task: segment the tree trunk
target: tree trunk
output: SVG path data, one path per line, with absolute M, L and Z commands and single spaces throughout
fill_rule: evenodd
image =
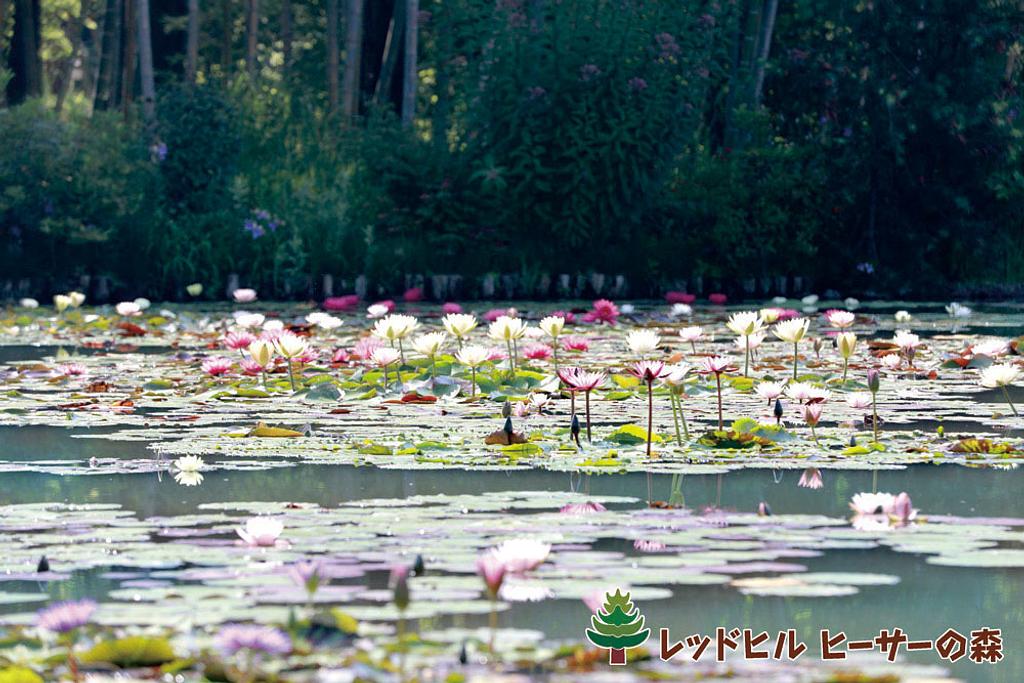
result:
M 247 0 L 246 37 L 246 68 L 251 78 L 255 78 L 257 66 L 257 59 L 259 16 L 259 0 Z
M 227 80 L 231 72 L 232 52 L 233 24 L 231 8 L 231 0 L 221 0 L 221 24 L 222 22 L 220 57 L 222 76 Z
M 329 111 L 332 116 L 337 113 L 339 102 L 339 46 L 338 35 L 339 13 L 338 0 L 326 0 L 326 47 L 327 83 Z
M 111 109 L 117 106 L 121 71 L 122 15 L 123 15 L 122 0 L 107 0 L 104 25 L 104 32 L 101 41 L 101 52 L 96 93 L 93 105 L 93 109 Z
M 195 83 L 198 65 L 199 40 L 201 15 L 199 0 L 188 0 L 188 17 L 187 30 L 185 76 L 189 83 Z
M 155 112 L 155 83 L 150 18 L 150 11 L 149 0 L 136 0 L 136 5 L 139 53 L 140 77 L 144 117 L 147 125 L 152 124 Z
M 412 124 L 415 114 L 416 98 L 418 82 L 417 75 L 418 25 L 418 0 L 406 0 L 405 43 L 405 53 L 401 115 L 402 125 L 407 126 Z
M 382 63 L 379 76 L 374 91 L 374 102 L 380 101 L 384 97 L 388 97 L 391 91 L 394 72 L 402 49 L 402 38 L 404 34 L 405 20 L 405 0 L 396 0 L 394 7 L 394 13 L 385 40 Z
M 762 99 L 765 70 L 769 56 L 778 6 L 778 0 L 765 0 L 761 18 L 761 27 L 753 93 L 753 102 L 755 109 L 760 107 Z
M 283 71 L 287 72 L 291 64 L 292 60 L 293 34 L 291 0 L 282 0 L 280 20 L 280 24 L 283 58 Z
M 121 86 L 121 103 L 124 116 L 127 121 L 130 114 L 130 107 L 134 93 L 135 83 L 135 71 L 137 54 L 136 37 L 136 9 L 135 0 L 124 0 L 124 12 L 123 29 L 125 38 L 124 45 L 123 68 L 123 76 Z
M 42 66 L 40 54 L 40 9 L 38 0 L 15 0 L 14 9 L 14 25 L 9 57 L 9 65 L 13 76 L 7 86 L 7 98 L 9 103 L 16 104 L 28 98 L 42 96 Z
M 79 13 L 77 17 L 71 17 L 65 28 L 65 34 L 71 46 L 70 56 L 60 64 L 59 75 L 54 79 L 53 90 L 56 97 L 55 110 L 58 114 L 62 111 L 63 105 L 68 94 L 73 88 L 73 79 L 75 71 L 75 63 L 81 56 L 84 70 L 85 57 L 81 54 L 83 29 L 89 6 L 88 0 L 81 0 L 79 7 Z
M 343 114 L 346 124 L 350 123 L 359 112 L 361 59 L 363 42 L 363 28 L 364 0 L 348 0 L 346 18 L 345 61 L 343 105 Z

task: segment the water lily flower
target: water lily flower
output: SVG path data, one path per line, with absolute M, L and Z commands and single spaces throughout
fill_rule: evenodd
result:
M 236 533 L 247 545 L 255 547 L 270 547 L 276 545 L 284 529 L 283 523 L 278 519 L 271 517 L 259 516 L 250 518 L 246 521 L 245 526 L 236 528 Z
M 508 573 L 519 574 L 531 571 L 545 562 L 551 552 L 551 544 L 543 542 L 530 538 L 514 538 L 503 542 L 491 550 L 492 555 L 501 562 Z
M 496 600 L 500 589 L 506 574 L 506 568 L 502 559 L 497 556 L 493 550 L 489 550 L 479 555 L 476 561 L 477 571 L 483 579 L 488 593 L 492 600 Z
M 857 515 L 887 515 L 892 512 L 895 501 L 895 496 L 889 493 L 870 493 L 862 492 L 854 495 L 850 503 L 850 507 Z
M 292 650 L 291 640 L 285 632 L 275 628 L 253 624 L 225 624 L 218 632 L 213 641 L 215 648 L 225 656 L 233 656 L 244 651 L 251 655 L 262 654 L 281 656 L 289 654 Z M 248 677 L 244 680 L 253 680 Z
M 383 388 L 387 391 L 388 385 L 388 367 L 400 360 L 400 355 L 398 351 L 389 347 L 382 346 L 373 350 L 370 356 L 370 360 L 377 366 L 383 369 L 384 374 L 383 383 Z
M 901 523 L 905 523 L 916 518 L 917 510 L 913 508 L 912 501 L 909 495 L 905 492 L 900 492 L 894 499 L 889 515 Z
M 703 329 L 699 326 L 689 326 L 680 329 L 678 333 L 682 341 L 691 343 L 691 350 L 696 353 L 695 343 L 703 337 Z
M 559 378 L 569 389 L 573 403 L 571 412 L 575 415 L 575 392 L 582 391 L 585 397 L 585 409 L 588 441 L 592 440 L 590 413 L 590 392 L 602 385 L 608 377 L 606 372 L 587 372 L 578 367 L 570 367 L 556 371 Z
M 381 318 L 389 313 L 389 309 L 386 305 L 379 304 L 372 304 L 367 307 L 367 317 L 374 319 Z
M 408 303 L 415 303 L 423 300 L 424 296 L 423 289 L 420 287 L 413 287 L 406 290 L 403 294 L 403 300 Z
M 369 360 L 373 351 L 384 346 L 384 342 L 379 338 L 371 336 L 359 338 L 353 348 L 352 355 L 357 358 L 365 360 Z
M 607 510 L 605 506 L 598 502 L 587 501 L 582 503 L 571 503 L 564 506 L 560 509 L 560 513 L 570 515 L 586 515 L 604 512 Z
M 252 328 L 261 327 L 265 321 L 265 317 L 263 314 L 238 311 L 233 314 L 235 322 L 239 327 L 246 328 Z
M 1023 373 L 1019 367 L 1006 363 L 989 366 L 982 371 L 979 382 L 982 387 L 989 388 L 1001 388 L 1004 394 L 1006 400 L 1012 411 L 1013 415 L 1018 416 L 1017 410 L 1012 402 L 1009 392 L 1008 387 L 1021 378 Z
M 852 311 L 860 307 L 860 301 L 854 297 L 848 297 L 844 300 L 844 304 L 846 308 Z
M 270 343 L 261 339 L 253 339 L 246 347 L 246 349 L 252 359 L 262 368 L 266 368 L 269 364 L 273 356 L 274 346 Z
M 976 356 L 984 356 L 994 359 L 1008 354 L 1010 350 L 1010 345 L 1008 341 L 999 339 L 992 339 L 978 342 L 970 347 L 971 353 Z
M 859 410 L 869 407 L 872 403 L 872 394 L 869 392 L 853 392 L 846 395 L 846 403 L 852 408 Z
M 35 309 L 39 307 L 39 303 L 36 299 L 32 298 L 22 298 L 19 302 L 19 307 L 27 309 Z
M 693 313 L 693 307 L 686 303 L 674 303 L 670 310 L 670 316 L 674 318 L 685 317 L 690 317 Z
M 538 326 L 541 330 L 557 342 L 558 337 L 562 334 L 566 322 L 563 317 L 555 316 L 548 316 L 541 319 Z
M 232 297 L 236 303 L 250 303 L 256 300 L 257 296 L 256 290 L 249 288 L 242 288 L 236 289 L 232 292 Z
M 232 369 L 232 360 L 221 357 L 211 357 L 204 360 L 201 367 L 204 372 L 215 377 L 230 373 Z
M 615 325 L 620 314 L 620 310 L 612 301 L 605 299 L 599 299 L 592 302 L 592 310 L 587 313 L 583 318 L 585 322 L 589 322 L 606 323 L 610 325 Z
M 812 437 L 817 444 L 818 442 L 815 429 L 820 420 L 823 409 L 823 403 L 813 402 L 815 403 L 809 403 L 804 406 L 804 417 L 805 421 L 811 429 L 812 433 Z
M 783 309 L 776 307 L 761 308 L 758 314 L 764 324 L 773 324 L 779 320 L 783 312 Z
M 322 581 L 323 567 L 323 561 L 318 560 L 313 560 L 299 561 L 289 566 L 286 571 L 287 575 L 297 586 L 306 590 L 311 601 Z
M 847 377 L 849 360 L 856 348 L 857 338 L 855 334 L 851 332 L 841 332 L 836 339 L 838 349 L 843 360 L 843 375 L 842 379 L 845 383 Z
M 709 302 L 715 305 L 723 305 L 727 302 L 728 298 L 725 294 L 721 293 L 711 293 L 708 297 Z
M 413 316 L 398 314 L 390 314 L 385 317 L 377 321 L 371 331 L 373 335 L 386 340 L 392 343 L 399 341 L 407 337 L 419 327 L 419 321 Z
M 766 400 L 769 406 L 775 400 L 782 396 L 786 389 L 786 380 L 776 382 L 764 381 L 758 383 L 754 388 L 755 393 L 760 397 Z
M 174 476 L 175 480 L 179 485 L 190 486 L 196 486 L 202 483 L 204 476 L 202 473 L 205 463 L 201 457 L 192 455 L 188 455 L 179 458 L 172 463 L 176 470 Z
M 552 347 L 545 344 L 531 344 L 524 347 L 523 352 L 524 358 L 531 360 L 546 360 L 553 357 L 554 353 Z
M 880 357 L 879 360 L 882 366 L 889 371 L 895 371 L 902 365 L 902 357 L 898 354 L 892 353 L 890 354 L 886 354 Z
M 316 327 L 327 331 L 336 329 L 344 324 L 341 318 L 322 312 L 316 312 L 307 316 L 307 322 L 316 326 Z
M 79 363 L 69 363 L 62 366 L 60 369 L 63 374 L 68 377 L 78 376 L 82 376 L 86 374 L 87 370 L 85 366 Z
M 660 337 L 655 331 L 643 329 L 641 330 L 634 330 L 628 333 L 626 340 L 629 349 L 638 356 L 643 357 L 654 352 L 660 343 Z
M 296 389 L 294 375 L 293 365 L 292 361 L 304 355 L 308 352 L 309 348 L 306 340 L 290 332 L 284 331 L 274 341 L 274 347 L 278 354 L 286 359 L 288 369 L 290 385 L 293 393 Z
M 69 298 L 71 307 L 78 308 L 82 306 L 86 300 L 86 295 L 80 292 L 76 291 L 72 291 L 67 294 Z
M 476 383 L 475 376 L 478 367 L 489 360 L 489 350 L 479 345 L 467 345 L 458 351 L 455 355 L 457 362 L 470 368 L 472 373 L 471 384 L 471 398 L 475 397 Z
M 842 310 L 832 309 L 825 312 L 825 317 L 830 326 L 839 329 L 845 329 L 853 325 L 856 318 L 855 314 Z
M 792 343 L 794 349 L 793 372 L 793 380 L 797 379 L 798 359 L 798 344 L 805 337 L 809 324 L 809 320 L 805 318 L 795 318 L 777 323 L 773 328 L 773 334 L 781 340 Z
M 470 314 L 455 313 L 449 313 L 442 318 L 442 323 L 447 332 L 454 337 L 455 337 L 460 348 L 470 332 L 476 328 L 478 324 L 476 317 Z
M 895 312 L 894 317 L 895 321 L 899 323 L 906 323 L 912 321 L 912 315 L 908 311 L 904 310 L 899 310 Z
M 36 622 L 39 627 L 52 633 L 63 634 L 70 632 L 89 623 L 93 614 L 97 608 L 97 603 L 93 600 L 80 600 L 59 602 L 51 605 L 39 611 L 36 617 Z
M 971 316 L 973 312 L 972 309 L 957 302 L 952 302 L 944 308 L 950 316 L 954 318 L 966 318 Z
M 402 613 L 408 607 L 410 600 L 410 592 L 408 579 L 409 575 L 409 566 L 402 564 L 392 566 L 389 577 L 389 587 L 392 591 L 393 595 L 393 600 L 398 610 Z
M 878 428 L 879 422 L 877 410 L 877 395 L 880 389 L 880 374 L 878 370 L 870 368 L 867 372 L 867 385 L 872 397 L 873 436 L 876 443 L 878 442 Z
M 714 374 L 716 379 L 718 402 L 718 422 L 720 431 L 724 429 L 722 398 L 721 374 L 732 368 L 728 360 L 719 356 L 703 357 L 698 366 L 697 372 L 704 375 Z
M 506 344 L 509 361 L 509 379 L 514 379 L 517 365 L 518 339 L 523 337 L 526 331 L 526 324 L 518 318 L 502 315 L 490 323 L 488 333 L 490 338 Z
M 760 334 L 758 345 L 765 337 L 761 334 L 763 323 L 759 314 L 753 311 L 743 311 L 732 314 L 725 325 L 741 339 L 739 345 L 745 351 L 744 377 L 749 376 L 749 367 L 751 344 L 751 338 Z
M 202 283 L 192 283 L 187 285 L 185 289 L 188 294 L 193 297 L 199 297 L 203 292 L 204 287 Z
M 913 368 L 913 362 L 916 351 L 923 343 L 917 335 L 905 330 L 896 331 L 892 342 L 897 345 L 906 358 L 910 367 Z
M 248 332 L 243 331 L 241 332 L 229 332 L 224 339 L 224 344 L 226 348 L 239 351 L 246 349 L 256 340 L 256 337 Z
M 115 307 L 117 314 L 123 317 L 128 317 L 140 315 L 141 310 L 136 302 L 120 302 Z
M 579 336 L 568 336 L 563 338 L 561 344 L 563 349 L 567 351 L 578 352 L 585 352 L 589 350 L 589 342 L 585 337 Z
M 804 470 L 798 482 L 798 487 L 808 488 L 814 490 L 821 489 L 823 486 L 823 479 L 820 470 L 817 468 L 811 467 Z
M 447 338 L 447 334 L 440 332 L 431 332 L 420 336 L 413 340 L 413 347 L 415 351 L 429 359 L 431 364 L 431 373 L 432 381 L 436 381 L 436 358 L 440 353 L 443 346 Z
M 139 311 L 144 311 L 151 307 L 151 301 L 144 297 L 137 297 L 133 303 L 135 304 Z
M 453 302 L 447 302 L 443 304 L 441 309 L 443 314 L 457 314 L 462 312 L 463 310 L 461 305 L 457 303 Z
M 325 298 L 323 302 L 323 308 L 328 311 L 347 311 L 355 307 L 359 301 L 358 295 L 352 294 L 339 296 Z
M 664 363 L 659 361 L 638 361 L 628 368 L 629 372 L 647 384 L 648 406 L 648 416 L 646 454 L 648 458 L 651 456 L 651 446 L 653 435 L 653 382 L 666 374 Z

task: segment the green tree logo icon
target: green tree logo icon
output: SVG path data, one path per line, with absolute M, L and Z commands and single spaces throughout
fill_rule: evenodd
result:
M 629 592 L 623 596 L 618 588 L 614 595 L 606 592 L 606 603 L 591 618 L 593 629 L 586 629 L 587 639 L 595 646 L 609 649 L 609 665 L 626 665 L 626 650 L 642 645 L 650 636 L 650 629 L 644 629 L 645 619 L 631 601 Z

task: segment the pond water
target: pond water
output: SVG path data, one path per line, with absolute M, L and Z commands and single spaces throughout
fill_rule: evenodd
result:
M 488 629 L 471 563 L 479 547 L 532 532 L 555 534 L 553 566 L 537 574 L 553 591 L 541 601 L 504 600 L 499 617 L 501 630 L 541 633 L 547 641 L 580 642 L 591 613 L 569 580 L 600 587 L 617 581 L 642 587 L 636 599 L 652 629 L 667 627 L 676 641 L 723 626 L 776 632 L 793 627 L 817 657 L 819 630 L 844 631 L 851 640 L 873 637 L 882 629 L 902 628 L 912 639 L 933 639 L 950 627 L 966 634 L 983 626 L 1002 629 L 1005 658 L 999 665 L 943 662 L 934 652 L 901 655 L 901 660 L 947 669 L 960 680 L 998 683 L 1024 680 L 1024 558 L 1024 472 L 1013 452 L 953 456 L 952 444 L 971 436 L 1019 447 L 1024 423 L 999 412 L 1005 394 L 980 388 L 960 371 L 943 371 L 930 404 L 920 397 L 925 380 L 911 372 L 887 379 L 883 451 L 844 458 L 848 442 L 868 443 L 861 414 L 837 404 L 813 441 L 798 427 L 787 428 L 800 442 L 762 443 L 759 452 L 700 450 L 674 443 L 667 402 L 658 405 L 657 430 L 665 436 L 658 459 L 642 459 L 642 446 L 626 442 L 583 446 L 582 456 L 621 450 L 622 466 L 587 465 L 567 443 L 565 399 L 524 421 L 545 446 L 544 454 L 494 463 L 494 451 L 481 451 L 482 436 L 501 426 L 500 405 L 446 399 L 445 407 L 389 404 L 363 393 L 376 379 L 361 370 L 335 400 L 306 399 L 299 409 L 275 396 L 218 393 L 224 385 L 187 385 L 185 363 L 164 345 L 142 346 L 109 353 L 91 349 L 74 352 L 95 379 L 114 382 L 115 368 L 130 366 L 128 379 L 98 395 L 43 369 L 19 370 L 0 423 L 0 502 L 8 518 L 0 548 L 9 553 L 8 576 L 45 553 L 61 576 L 48 580 L 0 580 L 0 615 L 19 625 L 41 604 L 31 594 L 58 599 L 93 598 L 112 605 L 105 624 L 161 626 L 129 609 L 162 602 L 160 591 L 181 586 L 191 609 L 211 604 L 237 619 L 270 617 L 272 605 L 302 606 L 302 599 L 205 596 L 210 586 L 252 589 L 232 528 L 254 514 L 281 514 L 290 546 L 253 551 L 258 576 L 310 554 L 341 555 L 350 539 L 353 573 L 339 572 L 331 587 L 349 598 L 334 601 L 375 623 L 394 621 L 383 609 L 390 561 L 422 554 L 428 574 L 413 584 L 413 605 L 434 586 L 464 608 L 437 608 L 411 620 L 418 632 Z M 1011 338 L 1024 334 L 1024 316 L 1015 305 L 995 306 L 952 332 L 937 305 L 917 308 L 915 331 L 946 351 L 977 335 Z M 855 493 L 910 491 L 919 518 L 907 528 L 884 533 L 849 529 L 850 502 Z M 642 418 L 644 394 L 624 400 L 609 398 L 596 405 L 593 427 L 604 434 Z M 57 366 L 62 343 L 0 345 L 0 364 Z M 832 592 L 803 582 L 796 592 L 745 590 L 743 580 L 819 575 Z M 295 428 L 308 423 L 312 436 L 283 439 L 238 438 L 258 420 Z M 172 461 L 184 454 L 201 456 L 206 464 L 200 486 L 180 485 Z M 593 524 L 556 515 L 565 501 L 607 501 Z M 731 395 L 733 416 L 763 414 L 762 401 L 738 384 Z M 714 429 L 714 405 L 688 397 L 692 430 Z M 895 327 L 882 315 L 905 306 L 883 302 L 869 309 L 879 319 L 866 336 L 885 339 Z M 820 489 L 797 484 L 806 466 L 820 467 Z M 49 503 L 72 506 L 55 526 L 43 511 Z M 649 510 L 648 499 L 675 503 L 677 510 Z M 972 552 L 1003 554 L 972 566 Z M 668 548 L 639 547 L 635 541 L 649 538 Z M 199 354 L 210 336 L 188 340 Z M 454 413 L 462 420 L 459 430 L 444 429 Z M 770 506 L 772 517 L 754 516 L 761 502 Z M 454 650 L 433 659 L 453 667 Z M 428 511 L 448 498 L 454 502 L 443 512 Z M 1021 387 L 1010 387 L 1012 399 L 1024 398 Z

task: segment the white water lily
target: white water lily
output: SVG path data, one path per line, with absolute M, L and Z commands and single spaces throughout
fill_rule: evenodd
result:
M 565 324 L 565 318 L 560 316 L 547 316 L 539 322 L 538 327 L 546 334 L 556 340 L 562 334 Z
M 127 317 L 139 315 L 142 312 L 137 303 L 133 302 L 120 302 L 115 307 L 117 314 L 121 316 Z
M 258 313 L 250 313 L 242 311 L 238 311 L 233 314 L 235 322 L 238 326 L 246 328 L 253 328 L 262 326 L 265 321 L 265 315 Z
M 372 304 L 367 307 L 367 317 L 374 319 L 381 318 L 388 314 L 389 310 L 388 306 L 381 304 Z
M 526 323 L 520 319 L 502 315 L 490 324 L 488 331 L 490 338 L 500 341 L 509 342 L 523 337 L 526 331 Z
M 642 329 L 630 331 L 627 336 L 626 341 L 628 348 L 635 354 L 643 356 L 654 352 L 660 343 L 660 337 L 655 331 L 651 330 Z
M 67 294 L 68 298 L 69 296 L 71 306 L 75 308 L 80 307 L 84 303 L 86 299 L 86 295 L 80 292 L 76 291 L 72 291 Z
M 801 341 L 805 336 L 809 326 L 809 320 L 805 318 L 795 318 L 777 323 L 772 330 L 773 334 L 780 340 L 795 344 Z
M 316 311 L 307 315 L 305 319 L 310 324 L 322 329 L 327 330 L 335 329 L 344 323 L 341 319 L 328 313 L 320 311 Z
M 232 293 L 232 297 L 236 303 L 250 303 L 256 300 L 257 296 L 256 290 L 249 288 L 240 288 L 234 290 Z
M 774 307 L 767 307 L 760 310 L 758 314 L 763 323 L 768 324 L 772 324 L 777 321 L 781 313 L 781 309 Z
M 693 313 L 693 308 L 689 304 L 683 303 L 676 303 L 671 306 L 670 315 L 672 317 L 690 317 Z
M 734 342 L 738 350 L 744 352 L 748 349 L 752 351 L 759 347 L 762 344 L 766 337 L 766 332 L 758 332 L 747 337 L 743 336 L 739 336 L 735 338 Z
M 277 352 L 283 357 L 289 360 L 302 355 L 308 350 L 308 345 L 305 339 L 290 332 L 283 332 L 274 341 L 274 345 Z
M 447 332 L 460 341 L 469 335 L 469 333 L 477 327 L 478 323 L 477 319 L 473 314 L 454 313 L 445 315 L 442 319 L 442 323 Z
M 1014 383 L 1022 377 L 1022 370 L 1018 367 L 1007 363 L 992 365 L 982 370 L 980 378 L 980 385 L 987 388 L 1000 388 L 1008 386 Z
M 972 309 L 957 302 L 952 302 L 944 308 L 950 316 L 954 318 L 966 318 L 971 316 L 973 312 Z
M 19 306 L 23 308 L 30 309 L 35 309 L 39 307 L 39 303 L 36 299 L 30 298 L 22 298 L 19 302 Z
M 872 405 L 872 395 L 868 392 L 853 392 L 846 395 L 846 401 L 849 406 L 854 409 L 866 409 Z
M 913 317 L 908 311 L 904 310 L 898 310 L 894 315 L 895 321 L 899 323 L 906 323 L 911 321 Z
M 193 297 L 197 297 L 201 295 L 203 291 L 204 287 L 202 283 L 192 283 L 186 286 L 186 291 L 189 295 Z
M 264 368 L 269 364 L 273 356 L 274 348 L 272 344 L 262 339 L 257 339 L 250 343 L 246 350 L 254 361 Z
M 903 361 L 898 354 L 892 353 L 884 355 L 879 359 L 882 366 L 888 370 L 893 371 L 898 369 Z
M 477 345 L 467 345 L 457 352 L 455 355 L 456 360 L 461 364 L 471 368 L 477 368 L 488 360 L 490 352 L 487 348 Z
M 260 516 L 248 519 L 244 527 L 237 527 L 236 531 L 240 538 L 248 545 L 258 547 L 268 547 L 276 545 L 284 527 L 282 522 L 276 518 Z
M 902 351 L 907 352 L 912 351 L 922 345 L 922 343 L 919 336 L 908 331 L 904 330 L 899 330 L 894 334 L 893 341 Z
M 853 297 L 849 297 L 844 300 L 844 304 L 846 308 L 852 311 L 857 309 L 860 305 L 860 301 Z
M 666 385 L 673 387 L 678 387 L 683 385 L 692 369 L 692 365 L 681 363 L 680 364 L 666 365 L 664 369 L 665 374 L 661 376 L 661 381 Z
M 976 356 L 985 356 L 991 358 L 997 358 L 1009 353 L 1010 347 L 1009 341 L 1004 340 L 995 339 L 978 342 L 974 344 L 971 348 L 972 353 Z
M 888 514 L 892 511 L 896 498 L 893 494 L 885 493 L 869 493 L 863 492 L 854 495 L 850 503 L 850 507 L 857 515 L 865 515 Z
M 53 297 L 53 303 L 58 313 L 62 312 L 71 306 L 72 301 L 68 295 L 58 294 Z
M 691 344 L 699 340 L 703 337 L 703 329 L 699 326 L 689 326 L 680 329 L 678 334 L 681 340 L 685 342 L 690 342 Z
M 393 342 L 408 337 L 413 331 L 419 327 L 419 321 L 413 316 L 401 314 L 391 314 L 377 321 L 372 330 L 372 334 L 377 337 Z
M 851 332 L 844 332 L 836 336 L 837 346 L 840 354 L 844 359 L 848 359 L 852 356 L 857 344 L 857 338 L 855 334 Z
M 800 301 L 806 306 L 813 306 L 817 304 L 819 300 L 819 296 L 815 294 L 811 294 L 803 297 Z
M 133 303 L 137 306 L 140 311 L 144 311 L 151 307 L 151 301 L 144 297 L 137 297 Z
M 774 382 L 767 381 L 758 383 L 754 388 L 755 393 L 760 397 L 768 401 L 774 400 L 782 396 L 786 388 L 786 380 Z
M 197 472 L 202 470 L 205 464 L 203 460 L 200 456 L 192 455 L 187 455 L 178 458 L 173 463 L 174 467 L 180 471 L 185 472 Z
M 418 353 L 428 358 L 432 359 L 439 354 L 447 338 L 447 334 L 440 332 L 432 332 L 418 336 L 413 340 L 412 345 L 413 349 Z
M 852 326 L 856 319 L 856 317 L 852 312 L 841 310 L 834 310 L 826 312 L 826 319 L 831 326 L 836 328 L 843 329 Z
M 508 573 L 522 573 L 534 569 L 545 561 L 550 553 L 551 544 L 527 538 L 518 538 L 505 541 L 498 546 L 489 551 L 505 568 Z
M 728 328 L 737 335 L 743 337 L 748 337 L 762 330 L 763 324 L 759 314 L 753 311 L 743 311 L 732 314 L 726 324 Z

